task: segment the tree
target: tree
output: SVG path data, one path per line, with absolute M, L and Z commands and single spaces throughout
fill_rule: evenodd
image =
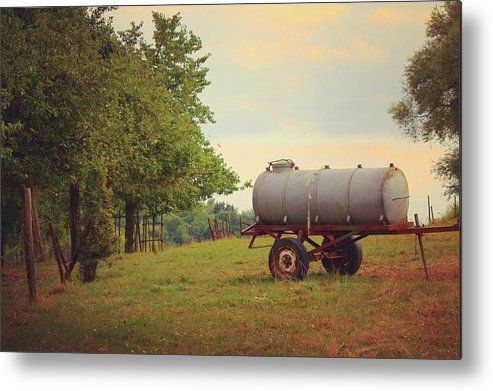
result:
M 136 138 L 128 144 L 133 146 L 119 164 L 128 168 L 113 183 L 116 195 L 125 201 L 125 251 L 132 251 L 134 224 L 133 216 L 142 205 L 152 213 L 168 213 L 193 207 L 198 201 L 208 198 L 214 193 L 230 193 L 237 189 L 238 177 L 225 163 L 221 156 L 214 151 L 202 133 L 199 125 L 213 120 L 211 110 L 201 102 L 198 96 L 209 83 L 206 78 L 208 69 L 203 65 L 209 56 L 197 56 L 202 47 L 200 39 L 182 25 L 179 14 L 169 18 L 159 13 L 153 13 L 155 29 L 153 46 L 144 42 L 139 25 L 132 24 L 131 28 L 119 33 L 125 55 L 133 58 L 130 72 L 119 72 L 123 75 L 120 102 L 121 123 L 126 130 L 124 138 Z
M 165 217 L 166 228 L 165 237 L 168 243 L 174 243 L 179 245 L 184 244 L 191 242 L 192 238 L 189 233 L 189 225 L 182 219 L 178 216 L 172 214 Z
M 105 118 L 101 114 L 101 107 L 105 106 L 107 97 L 101 85 L 105 77 L 102 71 L 98 43 L 93 39 L 86 8 L 77 7 L 38 9 L 2 9 L 2 147 L 3 173 L 10 182 L 24 183 L 35 186 L 58 186 L 60 182 L 77 176 L 84 168 L 85 161 L 90 154 L 88 140 L 92 133 L 104 126 Z
M 113 95 L 110 87 L 109 68 L 104 60 L 108 53 L 111 40 L 102 39 L 103 26 L 96 24 L 103 9 L 97 9 L 91 14 L 87 8 L 79 7 L 6 9 L 1 13 L 2 43 L 1 69 L 2 75 L 2 120 L 0 125 L 2 133 L 2 195 L 15 193 L 11 189 L 25 186 L 40 189 L 38 193 L 56 199 L 50 204 L 57 204 L 56 196 L 61 193 L 70 196 L 72 249 L 77 248 L 80 221 L 79 204 L 79 184 L 85 181 L 87 173 L 112 161 L 111 149 L 102 147 L 108 138 L 110 117 L 107 111 Z M 71 264 L 72 268 L 77 258 L 75 251 Z
M 84 169 L 90 146 L 88 139 L 93 131 L 104 126 L 100 108 L 105 106 L 105 90 L 100 88 L 102 77 L 97 42 L 93 39 L 88 20 L 87 8 L 64 7 L 49 9 L 2 9 L 2 54 L 1 58 L 2 84 L 2 155 L 4 184 L 13 187 L 23 185 L 58 191 L 79 178 Z
M 140 206 L 150 213 L 173 212 L 191 207 L 214 193 L 229 193 L 235 190 L 239 177 L 211 147 L 200 129 L 200 124 L 213 120 L 209 108 L 201 103 L 198 95 L 209 83 L 205 77 L 208 70 L 203 65 L 208 56 L 197 56 L 201 46 L 200 39 L 182 26 L 179 15 L 169 18 L 159 14 L 154 14 L 156 29 L 154 46 L 144 43 L 138 24 L 117 35 L 104 8 L 62 8 L 24 9 L 14 8 L 1 11 L 1 71 L 2 85 L 1 96 L 2 222 L 13 231 L 23 226 L 10 220 L 18 217 L 25 197 L 20 197 L 19 189 L 33 188 L 42 199 L 39 215 L 69 226 L 72 251 L 68 274 L 80 255 L 82 275 L 85 282 L 94 279 L 98 261 L 111 253 L 114 240 L 111 225 L 112 206 L 125 203 L 128 217 L 127 240 L 132 241 L 133 212 Z M 6 235 L 2 229 L 2 239 L 18 235 Z M 38 209 L 32 208 L 35 223 Z
M 445 188 L 445 194 L 449 196 L 459 193 L 460 185 L 460 156 L 459 151 L 460 129 L 460 43 L 461 3 L 457 1 L 448 1 L 433 10 L 431 17 L 427 24 L 426 35 L 427 39 L 423 47 L 410 58 L 404 73 L 405 78 L 403 88 L 405 95 L 403 99 L 390 105 L 389 111 L 394 119 L 407 135 L 418 141 L 426 142 L 436 140 L 445 145 L 448 150 L 447 154 L 436 163 L 433 170 L 438 177 L 443 181 Z
M 83 282 L 88 282 L 93 281 L 96 277 L 96 271 L 99 261 L 108 257 L 115 251 L 116 242 L 116 238 L 114 233 L 113 220 L 112 195 L 111 190 L 107 185 L 106 173 L 92 169 L 85 179 L 83 203 L 82 225 L 80 243 L 80 275 Z

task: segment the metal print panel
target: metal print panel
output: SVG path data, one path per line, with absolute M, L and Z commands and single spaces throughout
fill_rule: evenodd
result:
M 2 351 L 370 358 L 461 359 L 460 299 L 461 81 L 461 2 L 454 1 L 428 2 L 318 3 L 29 8 L 1 8 L 1 170 L 2 222 L 1 347 Z

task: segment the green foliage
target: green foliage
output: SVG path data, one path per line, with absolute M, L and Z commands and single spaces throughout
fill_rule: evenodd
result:
M 196 56 L 202 48 L 201 39 L 181 25 L 181 18 L 178 14 L 168 18 L 164 14 L 154 13 L 154 45 L 147 44 L 142 38 L 141 25 L 132 24 L 130 29 L 119 33 L 123 50 L 117 57 L 119 68 L 117 85 L 119 126 L 124 132 L 118 139 L 119 148 L 123 148 L 125 152 L 120 154 L 115 166 L 118 172 L 111 181 L 119 198 L 135 202 L 155 213 L 168 213 L 190 208 L 215 193 L 230 193 L 237 189 L 238 177 L 225 163 L 221 156 L 212 149 L 202 133 L 199 125 L 213 120 L 212 111 L 200 101 L 198 96 L 209 83 L 206 78 L 208 69 L 203 65 L 209 56 Z
M 160 76 L 167 90 L 171 92 L 174 98 L 184 107 L 196 123 L 204 123 L 213 121 L 212 111 L 202 103 L 198 96 L 210 82 L 205 78 L 208 70 L 204 65 L 210 55 L 201 56 L 197 55 L 202 48 L 201 39 L 181 24 L 181 17 L 179 13 L 168 18 L 164 13 L 153 12 L 153 18 L 155 29 L 153 37 L 154 41 L 154 47 L 145 46 L 145 53 Z
M 438 160 L 433 169 L 433 171 L 446 185 L 445 195 L 449 196 L 458 195 L 460 194 L 460 176 L 461 164 L 460 153 L 458 145 L 454 145 L 449 148 L 444 156 Z
M 100 87 L 104 80 L 104 70 L 101 66 L 97 40 L 93 39 L 85 7 L 61 7 L 57 8 L 4 9 L 1 14 L 2 42 L 1 70 L 2 88 L 2 148 L 3 174 L 11 181 L 37 186 L 57 186 L 70 176 L 76 176 L 82 170 L 89 152 L 90 145 L 88 139 L 93 131 L 103 125 L 101 111 L 106 102 L 105 89 Z
M 179 217 L 174 215 L 169 215 L 165 217 L 166 229 L 166 240 L 169 244 L 169 242 L 181 245 L 181 244 L 190 243 L 192 239 L 189 233 L 188 225 Z
M 105 175 L 94 170 L 87 175 L 83 197 L 83 202 L 82 227 L 80 243 L 80 261 L 84 276 L 82 281 L 92 281 L 95 277 L 95 271 L 99 260 L 109 257 L 116 250 L 116 240 L 113 223 L 113 211 L 111 203 L 112 197 L 111 190 L 107 187 Z
M 459 194 L 460 181 L 460 158 L 458 145 L 460 137 L 460 22 L 461 4 L 457 1 L 448 1 L 435 8 L 427 25 L 426 35 L 427 39 L 423 47 L 411 57 L 404 73 L 405 78 L 403 87 L 405 95 L 403 99 L 392 104 L 389 109 L 394 119 L 407 135 L 418 141 L 424 141 L 437 140 L 442 143 L 449 145 L 448 154 L 435 165 L 434 171 L 443 182 L 445 186 L 447 195 Z
M 19 220 L 19 216 L 22 206 L 19 199 L 15 197 L 9 196 L 6 194 L 2 194 L 2 200 L 1 227 L 2 241 L 13 241 L 17 239 L 16 236 L 20 231 Z
M 460 205 L 458 201 L 455 205 L 454 203 L 448 205 L 445 211 L 442 216 L 439 217 L 438 222 L 450 224 L 451 220 L 455 220 L 456 223 L 458 219 L 460 211 Z
M 81 190 L 82 233 L 80 254 L 84 279 L 90 279 L 99 259 L 107 257 L 112 251 L 114 242 L 110 228 L 112 206 L 123 208 L 125 202 L 132 201 L 148 213 L 170 213 L 168 240 L 177 243 L 188 243 L 191 239 L 189 229 L 191 223 L 200 225 L 200 238 L 206 230 L 204 215 L 192 216 L 190 222 L 183 221 L 176 212 L 192 209 L 215 193 L 228 194 L 238 189 L 239 177 L 212 148 L 201 131 L 200 125 L 213 120 L 213 112 L 200 101 L 199 95 L 209 83 L 205 63 L 210 55 L 201 55 L 202 45 L 200 38 L 182 26 L 180 14 L 169 17 L 159 13 L 153 13 L 155 31 L 152 44 L 145 42 L 141 33 L 142 24 L 132 23 L 127 31 L 115 32 L 107 13 L 114 7 L 63 7 L 59 8 L 4 9 L 1 14 L 1 99 L 2 219 L 12 238 L 16 236 L 20 183 L 36 188 L 40 218 L 43 223 L 54 222 L 59 236 L 64 239 L 69 224 L 68 191 L 69 184 L 77 184 Z
M 212 209 L 212 213 L 215 214 L 216 214 L 222 211 L 231 212 L 235 211 L 234 205 L 226 203 L 222 201 L 220 202 L 215 202 L 213 207 Z
M 220 222 L 230 219 L 233 233 L 238 236 L 240 231 L 239 220 L 240 216 L 244 224 L 251 224 L 254 219 L 253 210 L 247 211 L 243 211 L 240 215 L 234 205 L 223 202 L 218 202 L 211 198 L 206 203 L 202 203 L 192 209 L 172 214 L 166 215 L 164 220 L 165 226 L 165 239 L 168 243 L 181 244 L 189 243 L 193 241 L 202 241 L 210 239 L 208 219 L 212 222 L 216 219 Z
M 105 112 L 111 97 L 108 86 L 108 69 L 103 62 L 105 42 L 92 24 L 90 14 L 86 8 L 77 7 L 4 9 L 1 13 L 1 46 L 2 112 L 0 125 L 2 133 L 2 197 L 18 199 L 19 183 L 35 187 L 41 223 L 54 222 L 59 236 L 63 238 L 68 226 L 68 183 L 73 182 L 82 182 L 87 171 L 92 167 L 104 167 L 108 161 L 109 151 L 104 149 L 108 117 Z M 2 205 L 2 215 L 6 212 L 7 206 Z

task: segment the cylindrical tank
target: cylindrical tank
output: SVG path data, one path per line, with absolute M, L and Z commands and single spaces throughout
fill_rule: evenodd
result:
M 392 164 L 388 167 L 378 168 L 363 168 L 359 165 L 353 169 L 332 169 L 326 166 L 318 170 L 299 170 L 289 158 L 270 162 L 266 170 L 257 177 L 253 190 L 253 205 L 256 221 L 262 224 L 280 225 L 287 224 L 307 224 L 308 218 L 311 224 L 375 224 L 398 223 L 407 221 L 409 202 L 409 191 L 407 181 L 402 171 Z

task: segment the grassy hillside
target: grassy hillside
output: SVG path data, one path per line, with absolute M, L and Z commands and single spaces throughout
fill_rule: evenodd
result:
M 311 263 L 308 275 L 303 282 L 282 282 L 273 280 L 267 268 L 268 247 L 248 250 L 248 240 L 230 239 L 169 248 L 158 254 L 135 254 L 116 257 L 99 267 L 97 281 L 87 284 L 72 282 L 64 293 L 59 293 L 55 262 L 38 265 L 39 305 L 27 305 L 25 271 L 21 266 L 4 267 L 2 282 L 2 350 L 29 351 L 62 351 L 167 354 L 376 357 L 459 358 L 459 245 L 457 233 L 425 235 L 424 241 L 429 261 L 430 281 L 424 281 L 419 255 L 415 255 L 414 235 L 369 237 L 362 241 L 364 255 L 363 264 L 357 275 L 348 278 L 329 276 L 319 262 Z M 270 244 L 272 240 L 258 240 L 257 245 Z

